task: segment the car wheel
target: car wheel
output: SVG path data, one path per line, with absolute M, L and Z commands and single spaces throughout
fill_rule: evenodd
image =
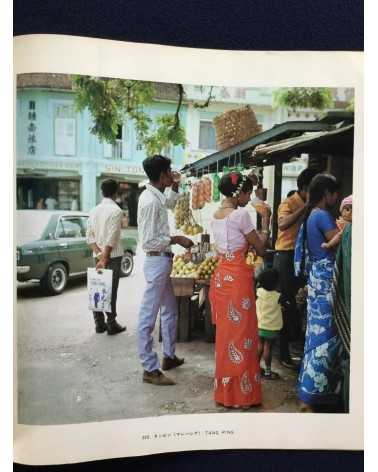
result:
M 134 266 L 133 255 L 127 252 L 122 258 L 121 263 L 121 277 L 125 277 L 129 276 L 132 272 Z
M 44 277 L 41 282 L 41 286 L 46 293 L 50 295 L 56 295 L 61 294 L 64 290 L 67 284 L 68 276 L 66 267 L 60 263 L 55 263 L 50 266 Z

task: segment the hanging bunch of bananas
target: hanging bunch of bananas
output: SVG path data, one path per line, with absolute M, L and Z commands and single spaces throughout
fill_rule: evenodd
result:
M 176 203 L 174 211 L 176 228 L 178 229 L 182 226 L 188 223 L 191 214 L 190 205 L 190 193 L 183 193 L 179 198 Z
M 190 193 L 183 193 L 180 197 L 176 203 L 174 212 L 175 218 L 175 224 L 176 228 L 181 230 L 185 234 L 190 235 L 194 235 L 199 234 L 203 232 L 203 228 L 195 222 L 190 206 Z

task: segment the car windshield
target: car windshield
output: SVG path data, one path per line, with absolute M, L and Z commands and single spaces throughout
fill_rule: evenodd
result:
M 39 210 L 21 211 L 17 211 L 16 224 L 15 230 L 17 237 L 17 244 L 20 245 L 34 241 L 40 239 L 51 217 L 51 213 L 45 210 L 37 211 Z

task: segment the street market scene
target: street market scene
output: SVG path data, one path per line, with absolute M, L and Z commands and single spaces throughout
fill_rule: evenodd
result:
M 19 424 L 64 424 L 178 414 L 243 412 L 248 413 L 347 413 L 349 409 L 349 385 L 354 114 L 353 89 L 301 88 L 287 89 L 194 86 L 55 74 L 22 74 L 17 79 L 17 205 L 16 226 L 17 252 L 17 379 Z

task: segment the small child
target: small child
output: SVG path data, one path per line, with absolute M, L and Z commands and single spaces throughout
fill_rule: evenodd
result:
M 267 379 L 275 380 L 280 376 L 271 370 L 272 352 L 272 347 L 274 340 L 278 335 L 283 325 L 281 302 L 281 295 L 277 290 L 279 279 L 278 272 L 274 269 L 267 269 L 260 273 L 256 280 L 257 284 L 257 297 L 256 304 L 258 324 L 259 342 L 259 359 L 264 358 L 265 365 L 265 369 L 261 369 L 262 376 Z
M 342 238 L 343 231 L 346 225 L 352 223 L 352 194 L 343 200 L 340 207 L 340 218 L 336 222 L 337 226 L 340 231 L 329 241 L 321 245 L 322 249 L 330 249 L 334 248 L 338 246 Z

